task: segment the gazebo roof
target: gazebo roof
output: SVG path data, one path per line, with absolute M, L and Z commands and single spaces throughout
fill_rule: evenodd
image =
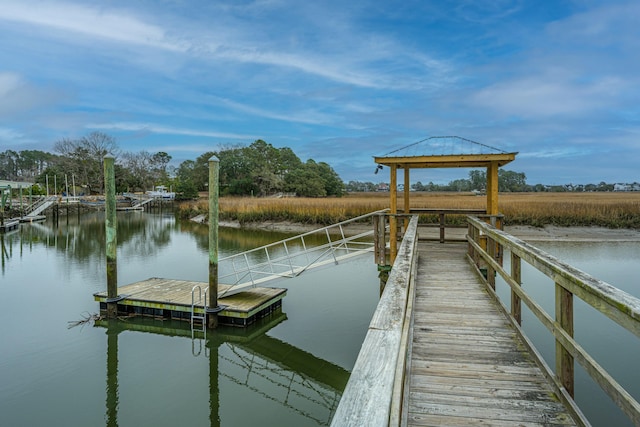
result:
M 390 152 L 382 156 L 373 158 L 378 165 L 390 166 L 395 165 L 400 168 L 441 168 L 464 167 L 487 167 L 493 164 L 502 166 L 514 160 L 517 152 L 508 152 L 477 142 L 455 136 L 437 136 L 427 138 Z

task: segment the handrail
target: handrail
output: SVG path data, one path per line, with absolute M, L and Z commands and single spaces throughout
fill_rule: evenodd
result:
M 467 228 L 466 223 L 459 225 L 446 222 L 446 217 L 451 215 L 465 217 L 472 215 L 479 217 L 487 216 L 485 209 L 441 208 L 411 208 L 408 215 L 434 216 L 437 218 L 437 222 L 420 222 L 419 227 L 439 228 L 439 238 L 422 236 L 421 240 L 439 240 L 441 244 L 447 241 L 457 241 L 466 242 L 466 239 L 460 237 L 447 239 L 445 236 L 446 229 L 459 228 Z M 399 209 L 397 217 L 407 216 L 403 209 Z M 493 215 L 497 220 L 500 226 L 502 222 L 502 215 Z
M 524 301 L 530 310 L 552 334 L 556 341 L 556 362 L 555 373 L 550 376 L 567 404 L 577 409 L 573 397 L 574 383 L 573 379 L 574 359 L 578 361 L 592 378 L 636 425 L 640 425 L 640 404 L 600 365 L 573 339 L 573 296 L 575 295 L 640 338 L 640 299 L 633 296 L 585 273 L 565 263 L 537 248 L 476 218 L 469 217 L 469 257 L 479 270 L 483 263 L 487 269 L 487 283 L 490 291 L 496 298 L 494 272 L 498 272 L 511 289 L 512 299 L 510 312 L 503 308 L 517 328 L 521 322 L 520 313 L 520 302 Z M 555 281 L 556 289 L 555 320 L 522 289 L 520 276 L 522 259 Z M 511 273 L 506 272 L 498 261 L 505 248 L 511 252 Z M 541 360 L 543 367 L 549 370 L 545 363 Z
M 364 220 L 385 211 L 377 211 L 311 231 L 244 252 L 239 253 L 219 259 L 219 282 L 231 286 L 217 297 L 223 297 L 274 279 L 285 277 L 295 277 L 311 268 L 333 263 L 365 253 L 373 251 L 373 242 L 361 240 L 373 234 L 373 229 L 349 236 L 345 235 L 344 226 L 355 222 Z M 310 236 L 324 238 L 324 243 L 310 246 L 308 242 Z M 289 250 L 294 244 L 299 244 L 303 250 L 297 251 Z
M 412 216 L 378 305 L 374 314 L 350 377 L 330 426 L 387 426 L 391 424 L 398 425 L 401 418 L 407 356 L 410 352 L 411 340 L 410 334 L 411 312 L 415 292 L 414 284 L 418 256 L 417 249 L 418 236 L 417 230 L 418 216 Z

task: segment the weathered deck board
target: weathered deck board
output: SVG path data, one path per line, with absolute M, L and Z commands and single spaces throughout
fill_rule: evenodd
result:
M 410 374 L 407 419 L 407 426 L 472 426 L 481 425 L 510 426 L 575 425 L 567 410 L 558 400 L 546 379 L 519 339 L 514 329 L 495 304 L 465 259 L 466 246 L 457 244 L 419 243 L 420 257 L 417 278 Z
M 158 278 L 151 278 L 127 285 L 118 287 L 118 295 L 127 297 L 117 304 L 126 305 L 175 311 L 190 312 L 192 301 L 192 289 L 196 286 L 200 286 L 204 299 L 204 292 L 207 288 L 208 284 L 204 282 Z M 220 312 L 219 316 L 232 318 L 248 318 L 263 310 L 269 306 L 279 302 L 286 294 L 286 289 L 258 287 L 218 299 L 219 304 L 227 307 Z M 106 302 L 107 291 L 94 294 L 94 300 L 101 302 Z M 195 305 L 195 312 L 201 314 L 204 310 L 203 301 Z M 219 291 L 224 292 L 230 286 L 219 284 Z M 196 292 L 196 303 L 198 297 Z

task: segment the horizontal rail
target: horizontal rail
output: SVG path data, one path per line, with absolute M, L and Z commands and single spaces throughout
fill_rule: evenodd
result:
M 373 251 L 373 242 L 370 238 L 374 233 L 373 229 L 352 235 L 346 236 L 344 227 L 352 223 L 366 220 L 385 211 L 374 212 L 311 231 L 254 249 L 229 256 L 219 260 L 219 282 L 232 286 L 218 297 L 227 296 L 268 281 L 285 277 L 295 277 L 310 269 L 331 263 L 337 263 L 342 260 Z M 318 239 L 325 239 L 318 244 Z
M 418 236 L 417 231 L 418 216 L 414 216 L 409 223 L 392 269 L 366 335 L 349 380 L 330 426 L 387 426 L 391 423 L 398 425 L 402 408 L 404 376 L 409 348 L 411 343 L 409 327 L 413 302 L 415 274 L 418 256 L 417 249 Z
M 468 239 L 470 257 L 479 268 L 481 260 L 486 264 L 489 284 L 494 272 L 498 272 L 511 289 L 512 300 L 510 316 L 515 323 L 520 324 L 520 301 L 524 301 L 528 308 L 552 334 L 556 341 L 556 371 L 553 378 L 561 392 L 566 391 L 565 398 L 573 400 L 573 363 L 576 359 L 591 377 L 611 398 L 636 425 L 640 425 L 640 404 L 587 353 L 573 338 L 573 296 L 578 297 L 591 306 L 640 338 L 640 299 L 629 294 L 587 274 L 563 262 L 541 250 L 478 219 L 469 217 L 470 231 Z M 526 262 L 553 280 L 556 285 L 556 308 L 555 319 L 550 315 L 525 292 L 520 284 L 520 260 Z M 512 272 L 508 273 L 503 269 L 496 253 L 501 254 L 505 248 L 512 253 Z
M 334 228 L 341 229 L 342 226 L 356 222 L 362 221 L 380 213 L 388 211 L 384 209 L 382 210 L 376 211 L 356 217 L 337 223 L 307 232 L 270 244 L 244 252 L 242 253 L 248 253 L 261 251 L 265 248 L 281 245 L 282 243 L 291 242 L 309 236 L 321 233 Z M 240 254 L 235 254 L 218 260 L 222 262 L 238 256 Z

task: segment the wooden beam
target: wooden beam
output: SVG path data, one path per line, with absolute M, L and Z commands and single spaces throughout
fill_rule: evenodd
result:
M 390 262 L 393 266 L 397 252 L 397 216 L 396 218 L 397 210 L 397 165 L 393 164 L 390 168 L 390 222 Z
M 496 215 L 499 213 L 498 204 L 498 162 L 491 162 L 487 167 L 486 180 L 487 178 L 487 207 L 486 207 L 488 215 Z
M 392 164 L 401 165 L 408 168 L 434 168 L 457 167 L 485 167 L 494 162 L 498 163 L 499 166 L 503 166 L 508 163 L 514 160 L 517 153 L 501 153 L 499 154 L 489 154 L 435 155 L 415 156 L 393 157 L 373 157 L 376 163 L 391 167 Z
M 404 171 L 404 213 L 405 215 L 409 214 L 410 210 L 410 168 L 405 166 Z M 409 223 L 409 218 L 407 215 L 404 219 L 404 230 L 407 230 Z

